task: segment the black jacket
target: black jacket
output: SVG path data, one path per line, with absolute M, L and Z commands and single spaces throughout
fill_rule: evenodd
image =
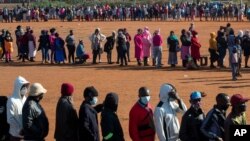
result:
M 43 141 L 48 134 L 49 128 L 48 118 L 47 117 L 44 110 L 37 100 L 33 97 L 28 97 L 23 107 L 22 113 L 23 115 L 23 127 L 24 131 L 23 132 L 24 136 L 24 140 Z
M 72 98 L 69 96 L 62 96 L 59 100 L 57 104 L 56 115 L 56 120 L 55 133 L 54 137 L 56 140 L 57 141 L 78 141 L 78 120 L 77 113 L 70 99 Z
M 107 108 L 104 108 L 103 112 L 101 114 L 101 125 L 102 129 L 103 141 L 106 141 L 105 138 L 106 137 L 111 133 L 114 135 L 109 139 L 107 140 L 110 141 L 124 141 L 124 136 L 122 128 L 120 122 L 116 113 L 111 110 Z
M 118 105 L 118 95 L 114 93 L 108 93 L 106 97 L 104 103 L 104 109 L 101 114 L 101 125 L 102 131 L 103 141 L 124 141 L 124 136 L 122 128 L 120 122 L 116 113 Z
M 0 127 L 1 125 L 0 130 L 0 140 L 4 138 L 6 138 L 2 141 L 6 141 L 5 140 L 7 141 L 9 136 L 9 124 L 7 122 L 7 116 L 6 109 L 6 105 L 8 98 L 5 96 L 0 96 L 0 109 L 1 107 L 0 116 Z
M 112 36 L 110 36 L 105 39 L 107 40 L 104 46 L 104 51 L 107 52 L 111 51 L 113 49 L 115 42 L 115 38 Z
M 191 106 L 185 113 L 182 118 L 182 119 L 179 136 L 182 141 L 207 141 L 206 137 L 201 133 L 200 128 L 204 119 L 205 119 L 205 115 L 201 109 L 200 109 L 197 111 Z
M 98 123 L 97 112 L 88 102 L 84 101 L 83 102 L 80 108 L 79 115 L 79 140 L 82 141 L 100 141 L 99 132 Z

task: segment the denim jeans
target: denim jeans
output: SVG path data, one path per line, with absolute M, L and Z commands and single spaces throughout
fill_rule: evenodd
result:
M 156 66 L 159 67 L 161 66 L 162 52 L 162 47 L 160 46 L 154 46 L 153 49 L 154 58 L 156 62 Z
M 49 60 L 49 55 L 48 50 L 50 49 L 46 48 L 42 48 L 41 51 L 42 49 L 42 60 L 45 61 Z
M 238 64 L 239 63 L 231 63 L 232 77 L 232 79 L 236 79 L 237 72 Z

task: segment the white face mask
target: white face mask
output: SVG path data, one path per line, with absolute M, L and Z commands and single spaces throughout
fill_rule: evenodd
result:
M 23 87 L 20 91 L 20 95 L 23 96 L 27 93 L 28 90 L 27 87 Z
M 97 97 L 93 97 L 91 101 L 90 102 L 91 105 L 96 105 L 98 101 L 98 98 Z
M 150 100 L 150 96 L 142 96 L 144 97 L 140 97 L 140 101 L 144 104 L 147 105 Z

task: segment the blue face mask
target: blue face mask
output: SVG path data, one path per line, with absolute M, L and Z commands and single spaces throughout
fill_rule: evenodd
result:
M 140 97 L 140 102 L 146 105 L 148 104 L 150 100 L 150 96 L 142 96 L 144 97 Z
M 90 102 L 91 105 L 96 105 L 98 101 L 98 98 L 97 97 L 93 97 L 91 101 Z

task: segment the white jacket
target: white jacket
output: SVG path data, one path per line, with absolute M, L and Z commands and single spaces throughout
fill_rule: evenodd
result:
M 26 100 L 26 98 L 24 95 L 22 99 L 20 95 L 20 90 L 24 84 L 29 84 L 29 82 L 24 78 L 20 76 L 18 76 L 15 81 L 14 88 L 12 96 L 9 97 L 7 103 L 7 122 L 9 123 L 10 127 L 9 132 L 12 136 L 17 137 L 21 137 L 19 134 L 22 128 L 23 128 L 22 123 L 22 109 L 24 104 Z
M 177 117 L 176 114 L 180 112 L 180 113 L 184 114 L 187 110 L 187 108 L 181 99 L 181 104 L 183 108 L 183 110 L 181 109 L 180 108 L 178 104 L 174 101 L 169 101 L 169 97 L 168 93 L 173 89 L 171 85 L 167 84 L 163 84 L 160 89 L 160 101 L 156 108 L 155 109 L 154 116 L 156 132 L 160 141 L 175 141 L 179 140 L 179 133 L 180 125 Z

